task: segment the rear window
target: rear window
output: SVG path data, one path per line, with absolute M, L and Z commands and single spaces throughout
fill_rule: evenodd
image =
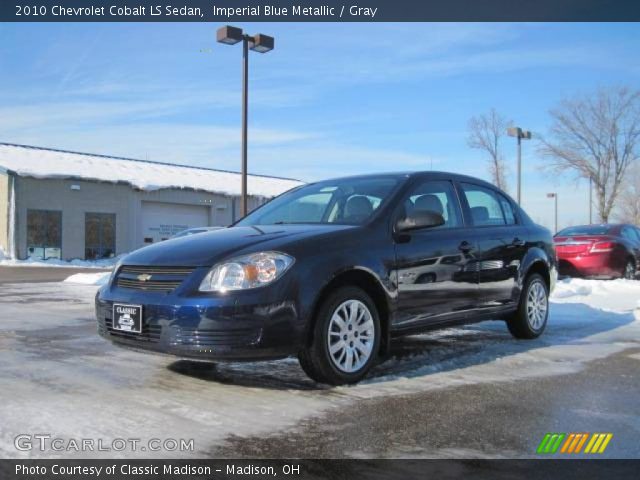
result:
M 569 227 L 558 232 L 556 236 L 569 236 L 592 235 L 605 235 L 609 233 L 612 227 L 605 225 L 587 225 L 585 226 L 581 226 Z

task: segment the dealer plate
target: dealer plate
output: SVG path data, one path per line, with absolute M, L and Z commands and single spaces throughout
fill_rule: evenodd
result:
M 142 323 L 142 306 L 138 305 L 114 304 L 113 307 L 113 329 L 116 330 L 137 333 L 141 333 Z

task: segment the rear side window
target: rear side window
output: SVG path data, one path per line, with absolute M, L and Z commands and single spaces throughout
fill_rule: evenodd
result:
M 638 233 L 636 229 L 631 227 L 626 226 L 622 228 L 622 236 L 632 241 L 633 242 L 638 242 L 640 239 L 638 236 Z
M 462 183 L 462 189 L 469 205 L 473 224 L 475 226 L 488 226 L 505 225 L 511 223 L 515 223 L 515 219 L 512 208 L 506 199 L 493 190 L 472 184 Z M 508 204 L 510 215 L 510 221 L 505 217 L 505 213 L 501 204 L 501 197 L 504 202 Z
M 517 223 L 514 212 L 512 204 L 503 195 L 499 194 L 498 196 L 504 215 L 507 225 L 513 225 Z

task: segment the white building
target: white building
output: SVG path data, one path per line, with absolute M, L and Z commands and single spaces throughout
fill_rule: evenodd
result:
M 86 259 L 106 258 L 166 239 L 183 229 L 202 226 L 225 226 L 235 221 L 239 215 L 241 176 L 235 172 L 25 146 L 0 143 L 0 247 L 10 256 L 21 259 L 29 257 L 43 258 Z M 248 175 L 249 210 L 253 209 L 269 199 L 301 184 L 298 180 L 270 176 Z

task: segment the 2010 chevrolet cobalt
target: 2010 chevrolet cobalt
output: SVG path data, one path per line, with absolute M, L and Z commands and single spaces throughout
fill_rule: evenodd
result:
M 555 252 L 550 231 L 536 225 L 506 194 L 480 179 L 445 173 L 427 172 L 361 176 L 313 183 L 289 191 L 249 214 L 230 228 L 174 239 L 146 247 L 127 255 L 114 270 L 110 280 L 96 295 L 96 309 L 99 333 L 117 344 L 193 358 L 212 360 L 257 360 L 297 356 L 304 371 L 317 382 L 340 384 L 359 381 L 379 358 L 384 358 L 394 337 L 452 325 L 501 318 L 515 338 L 532 339 L 544 332 L 548 316 L 548 297 L 557 276 Z

